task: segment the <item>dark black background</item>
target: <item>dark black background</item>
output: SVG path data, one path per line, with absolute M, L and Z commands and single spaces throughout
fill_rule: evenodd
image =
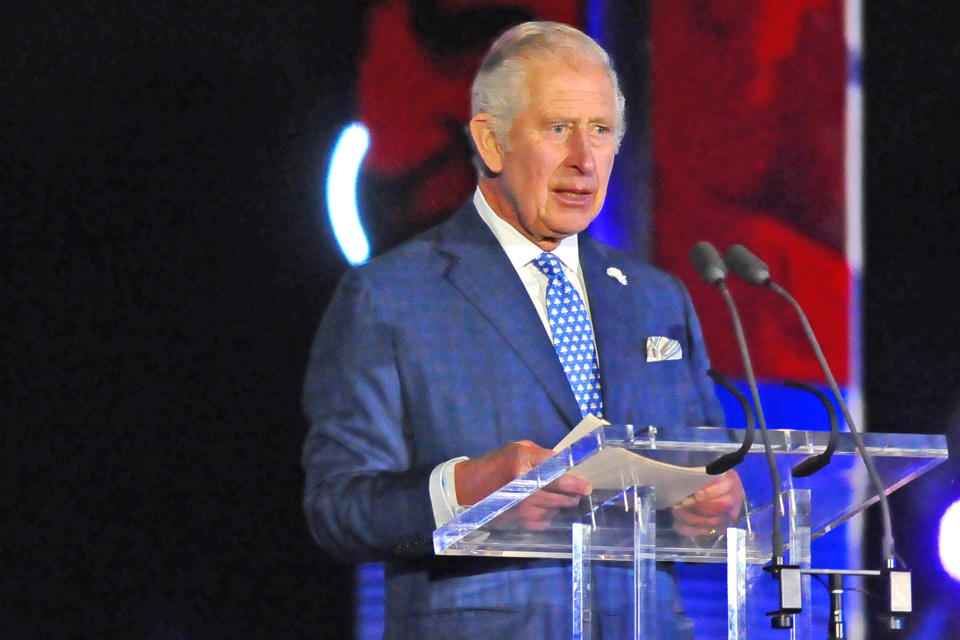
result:
M 333 137 L 354 113 L 352 90 L 364 2 L 293 2 L 278 8 L 242 0 L 189 3 L 16 3 L 3 9 L 0 153 L 0 240 L 2 433 L 0 539 L 0 637 L 349 638 L 351 573 L 312 545 L 300 509 L 299 451 L 305 427 L 297 402 L 311 335 L 336 279 L 345 267 L 324 223 L 322 180 Z M 960 11 L 926 3 L 870 2 L 865 5 L 866 175 L 866 268 L 863 316 L 866 402 L 872 428 L 899 431 L 951 431 L 955 450 L 960 389 L 960 326 L 957 301 L 960 180 L 957 74 L 960 67 Z M 927 520 L 901 518 L 902 551 L 915 563 L 937 574 L 911 542 L 918 527 L 928 528 L 958 470 L 952 462 L 897 499 L 898 509 Z M 937 587 L 918 583 L 917 599 L 937 596 Z
M 351 570 L 326 558 L 310 540 L 301 510 L 300 448 L 305 430 L 297 399 L 312 331 L 343 263 L 323 224 L 320 187 L 333 134 L 352 114 L 351 91 L 362 8 L 347 3 L 300 2 L 283 9 L 243 2 L 39 3 L 2 20 L 14 35 L 3 44 L 3 266 L 4 348 L 3 501 L 1 637 L 75 637 L 312 638 L 349 637 Z
M 953 36 L 960 28 L 960 6 L 953 3 L 905 3 L 864 1 L 865 63 L 865 271 L 862 312 L 865 402 L 871 429 L 884 431 L 947 433 L 951 460 L 892 496 L 891 501 L 898 550 L 914 573 L 915 627 L 929 623 L 930 631 L 913 637 L 960 638 L 960 613 L 955 605 L 960 597 L 960 584 L 945 577 L 937 552 L 937 526 L 944 509 L 960 497 L 960 303 L 960 159 L 956 156 L 960 143 L 960 90 L 957 79 L 960 68 L 960 42 Z M 879 517 L 867 519 L 867 562 L 879 563 Z M 879 637 L 876 628 L 869 637 Z

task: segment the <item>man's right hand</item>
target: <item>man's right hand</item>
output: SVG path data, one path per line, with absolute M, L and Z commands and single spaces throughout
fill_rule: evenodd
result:
M 454 467 L 454 474 L 458 504 L 471 506 L 556 453 L 552 450 L 541 447 L 529 441 L 518 441 L 506 445 L 481 457 L 461 462 Z M 512 515 L 520 520 L 521 528 L 528 530 L 541 530 L 548 527 L 552 519 L 559 510 L 576 506 L 582 497 L 589 495 L 592 490 L 590 483 L 567 473 L 526 499 L 512 511 Z

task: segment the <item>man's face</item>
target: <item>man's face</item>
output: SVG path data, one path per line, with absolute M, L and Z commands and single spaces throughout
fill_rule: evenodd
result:
M 484 192 L 494 211 L 541 248 L 548 250 L 556 247 L 561 239 L 584 230 L 597 214 L 603 204 L 616 150 L 616 105 L 613 87 L 605 70 L 600 66 L 585 66 L 579 70 L 558 61 L 547 61 L 530 66 L 527 81 L 529 101 L 514 119 L 510 133 L 510 151 L 500 151 L 501 168 L 497 177 L 485 182 L 489 188 Z

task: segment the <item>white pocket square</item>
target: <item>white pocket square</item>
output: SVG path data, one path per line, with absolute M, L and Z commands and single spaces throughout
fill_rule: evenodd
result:
M 677 340 L 661 336 L 652 336 L 647 338 L 646 346 L 647 362 L 656 362 L 670 360 L 682 360 L 682 348 Z

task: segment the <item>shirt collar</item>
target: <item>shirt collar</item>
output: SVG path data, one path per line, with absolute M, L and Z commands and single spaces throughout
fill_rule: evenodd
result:
M 543 250 L 524 236 L 516 229 L 494 212 L 486 200 L 478 185 L 474 195 L 473 202 L 481 218 L 490 229 L 505 252 L 514 268 L 518 270 L 531 262 L 541 254 Z M 562 239 L 559 244 L 552 252 L 572 273 L 579 273 L 579 263 L 578 236 L 575 234 Z

